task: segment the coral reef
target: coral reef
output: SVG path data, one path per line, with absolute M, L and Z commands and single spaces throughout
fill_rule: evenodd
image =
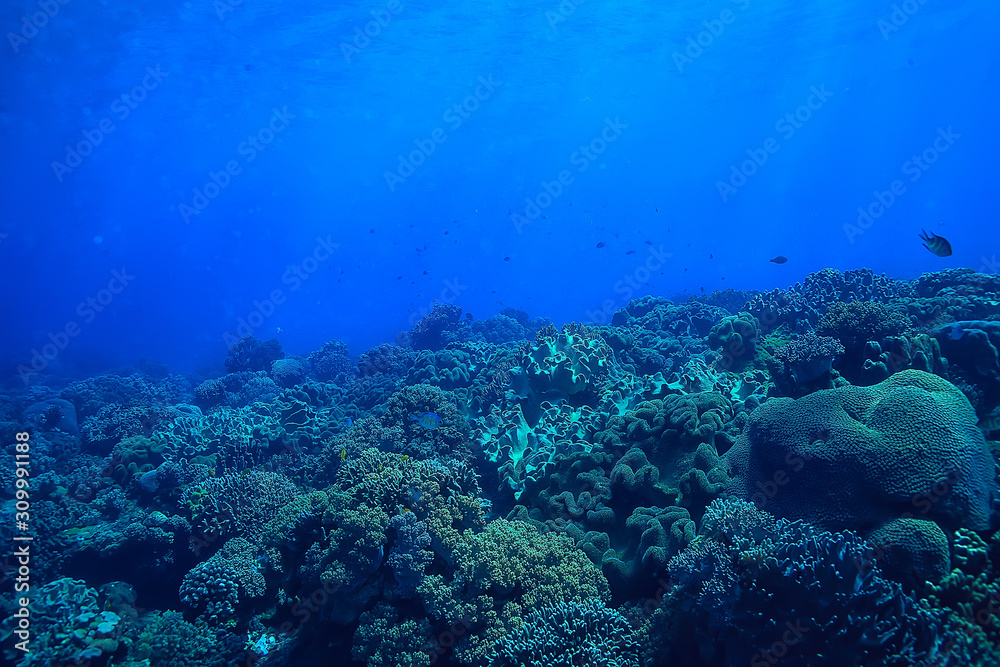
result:
M 119 372 L 0 391 L 0 437 L 12 462 L 24 431 L 30 436 L 32 654 L 14 651 L 18 599 L 0 594 L 5 660 L 22 665 L 253 665 L 272 667 L 340 661 L 360 667 L 558 665 L 951 665 L 1000 665 L 1000 467 L 1000 277 L 953 268 L 901 282 L 872 272 L 824 269 L 787 288 L 765 292 L 719 291 L 678 302 L 651 295 L 633 299 L 596 326 L 572 322 L 561 327 L 513 308 L 479 321 L 452 304 L 437 305 L 394 343 L 353 354 L 337 339 L 287 358 L 277 340 L 235 339 L 224 368 L 186 377 L 150 361 Z M 0 467 L 0 535 L 13 545 L 19 504 L 17 467 Z M 15 579 L 20 566 L 12 557 L 0 576 Z

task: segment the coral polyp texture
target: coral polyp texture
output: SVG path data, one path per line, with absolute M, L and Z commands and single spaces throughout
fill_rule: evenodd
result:
M 573 323 L 561 327 L 513 308 L 480 320 L 447 303 L 421 312 L 396 342 L 353 353 L 339 339 L 287 356 L 276 340 L 233 339 L 228 357 L 196 377 L 139 370 L 34 385 L 0 394 L 0 431 L 11 444 L 19 430 L 30 433 L 32 462 L 31 653 L 17 651 L 18 600 L 5 591 L 1 632 L 7 662 L 22 665 L 289 665 L 339 663 L 369 667 L 449 665 L 457 667 L 722 665 L 1000 665 L 1000 489 L 997 482 L 1000 420 L 1000 279 L 953 269 L 902 282 L 865 270 L 842 273 L 828 268 L 787 289 L 763 293 L 726 290 L 678 302 L 650 295 L 624 303 L 601 326 Z M 7 538 L 17 509 L 15 468 L 6 467 L 3 479 Z

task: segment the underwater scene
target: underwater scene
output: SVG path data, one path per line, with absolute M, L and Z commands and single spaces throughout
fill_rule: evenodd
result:
M 924 0 L 0 0 L 0 251 L 4 323 L 0 334 L 0 664 L 18 667 L 429 667 L 1000 667 L 1000 246 L 996 196 L 1000 147 L 1000 4 Z

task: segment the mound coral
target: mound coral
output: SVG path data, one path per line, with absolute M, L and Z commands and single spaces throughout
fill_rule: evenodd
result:
M 749 499 L 781 517 L 807 520 L 832 529 L 850 528 L 870 531 L 901 517 L 934 522 L 946 529 L 965 527 L 984 530 L 991 525 L 992 502 L 999 496 L 994 474 L 995 463 L 977 426 L 974 414 L 966 398 L 948 381 L 920 371 L 906 370 L 873 387 L 845 387 L 820 391 L 796 400 L 774 397 L 755 412 L 736 445 L 724 457 L 733 481 L 729 490 L 740 498 Z

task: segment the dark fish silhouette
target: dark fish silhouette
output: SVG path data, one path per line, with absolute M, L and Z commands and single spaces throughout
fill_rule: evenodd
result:
M 603 248 L 606 246 L 605 242 L 601 241 L 603 242 L 598 242 L 596 246 L 598 248 Z
M 630 255 L 635 254 L 636 251 L 634 250 L 629 250 L 625 252 L 625 255 Z
M 510 261 L 510 257 L 509 256 L 505 256 L 504 259 L 505 263 L 507 261 Z
M 784 256 L 780 256 L 780 255 L 776 257 L 769 260 L 770 262 L 778 264 L 783 264 L 787 262 L 789 260 Z
M 924 242 L 924 247 L 939 257 L 947 257 L 952 255 L 952 248 L 950 242 L 946 239 L 933 233 L 929 234 L 923 230 L 919 238 Z

